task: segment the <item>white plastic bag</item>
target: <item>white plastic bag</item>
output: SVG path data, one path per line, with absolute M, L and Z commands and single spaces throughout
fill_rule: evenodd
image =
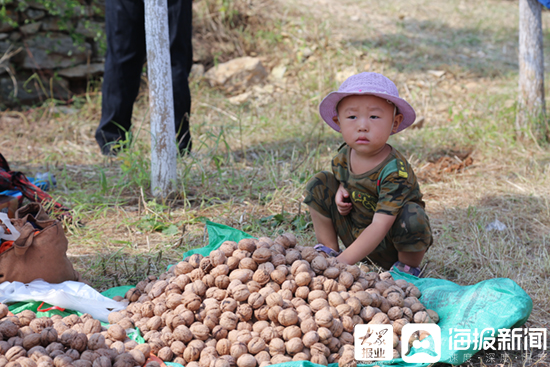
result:
M 5 282 L 0 284 L 0 302 L 5 303 L 11 302 L 42 301 L 58 307 L 64 308 L 90 314 L 94 318 L 104 322 L 108 322 L 108 316 L 110 312 L 126 309 L 126 305 L 115 301 L 102 295 L 91 287 L 83 283 L 74 281 L 68 281 L 58 284 L 54 284 L 48 283 L 41 279 L 38 279 L 26 284 L 19 282 Z
M 4 223 L 9 230 L 10 230 L 11 234 L 6 234 L 4 228 L 0 227 L 0 239 L 3 239 L 7 241 L 14 241 L 18 239 L 20 235 L 19 231 L 15 229 L 15 228 L 12 224 L 8 216 L 4 213 L 0 213 L 0 221 Z

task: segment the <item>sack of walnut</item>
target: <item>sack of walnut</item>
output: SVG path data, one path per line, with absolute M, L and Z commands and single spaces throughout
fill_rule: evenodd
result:
M 353 347 L 353 327 L 360 323 L 384 323 L 402 325 L 411 322 L 437 322 L 437 313 L 424 308 L 418 300 L 419 290 L 407 281 L 394 281 L 389 273 L 364 273 L 357 267 L 339 263 L 333 258 L 326 259 L 311 247 L 298 246 L 293 234 L 285 234 L 276 238 L 242 239 L 238 242 L 227 241 L 207 256 L 196 254 L 177 264 L 157 279 L 153 277 L 144 280 L 125 294 L 130 303 L 125 311 L 111 313 L 109 320 L 113 325 L 128 319 L 144 333 L 143 337 L 155 355 L 166 361 L 173 361 L 191 367 L 210 367 L 223 366 L 254 367 L 285 362 L 309 360 L 318 364 L 337 363 L 346 350 Z M 396 342 L 394 356 L 399 357 L 400 344 Z M 399 340 L 400 329 L 398 328 L 394 339 Z

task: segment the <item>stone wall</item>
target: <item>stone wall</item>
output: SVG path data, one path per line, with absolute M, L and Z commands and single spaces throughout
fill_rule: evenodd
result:
M 105 47 L 104 24 L 104 0 L 37 0 L 31 1 L 7 0 L 5 5 L 0 8 L 0 110 L 5 108 L 23 104 L 30 104 L 42 101 L 50 97 L 66 101 L 72 94 L 84 91 L 90 78 L 102 75 Z

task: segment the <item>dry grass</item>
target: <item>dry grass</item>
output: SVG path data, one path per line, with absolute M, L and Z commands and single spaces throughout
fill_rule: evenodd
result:
M 51 104 L 19 112 L 3 112 L 0 118 L 1 151 L 16 168 L 30 174 L 47 169 L 55 173 L 60 183 L 53 195 L 73 207 L 86 224 L 85 228 L 69 227 L 71 255 L 77 267 L 100 289 L 135 282 L 147 273 L 156 273 L 179 258 L 184 251 L 205 244 L 204 217 L 259 235 L 272 236 L 283 230 L 293 230 L 304 243 L 314 244 L 314 237 L 305 208 L 300 204 L 305 183 L 318 170 L 330 168 L 330 160 L 341 139 L 318 118 L 317 105 L 327 92 L 337 87 L 344 74 L 366 70 L 382 72 L 395 81 L 401 93 L 425 119 L 423 129 L 410 129 L 392 138 L 391 143 L 407 155 L 419 174 L 436 242 L 426 256 L 426 271 L 429 277 L 444 278 L 465 285 L 496 277 L 512 278 L 533 298 L 534 308 L 527 325 L 535 327 L 550 327 L 549 250 L 550 230 L 549 183 L 550 156 L 547 145 L 540 146 L 532 141 L 517 142 L 513 131 L 517 78 L 517 3 L 509 1 L 426 1 L 392 2 L 375 0 L 331 2 L 327 0 L 301 1 L 278 0 L 271 2 L 235 2 L 249 10 L 247 17 L 236 20 L 263 19 L 249 28 L 232 28 L 226 24 L 218 43 L 219 60 L 241 54 L 257 53 L 268 69 L 281 65 L 287 68 L 283 79 L 269 78 L 268 87 L 256 88 L 250 101 L 238 107 L 229 103 L 224 92 L 212 90 L 199 80 L 191 81 L 193 100 L 192 124 L 195 152 L 178 163 L 182 197 L 166 203 L 153 203 L 148 190 L 148 123 L 146 90 L 139 96 L 134 115 L 136 142 L 115 161 L 101 157 L 92 135 L 100 116 L 100 96 L 96 91 L 77 98 L 68 107 Z M 460 162 L 459 152 L 470 152 L 474 163 L 456 173 L 439 171 L 430 163 L 445 155 Z M 223 25 L 223 18 L 200 14 L 201 40 L 214 39 L 212 24 Z M 532 366 L 540 356 L 517 353 L 500 360 L 506 366 Z M 485 227 L 496 219 L 507 225 L 504 231 L 485 231 Z M 236 46 L 226 51 L 219 45 L 229 40 Z M 485 356 L 475 357 L 475 366 L 484 366 Z M 548 26 L 550 15 L 545 11 L 542 22 Z M 202 0 L 196 6 L 219 4 Z M 274 31 L 262 28 L 267 21 Z M 442 76 L 429 70 L 445 71 Z

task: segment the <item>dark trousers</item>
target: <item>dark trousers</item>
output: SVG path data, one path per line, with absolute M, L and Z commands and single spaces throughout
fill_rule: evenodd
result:
M 126 133 L 130 131 L 133 106 L 139 91 L 141 74 L 146 56 L 145 21 L 144 16 L 144 4 L 142 0 L 106 0 L 105 16 L 107 40 L 107 48 L 104 77 L 102 88 L 102 117 L 95 136 L 100 147 L 104 148 L 105 144 L 124 138 Z M 191 99 L 188 81 L 188 77 L 192 64 L 192 0 L 168 0 L 168 14 L 173 93 L 176 136 L 178 140 L 180 151 L 191 147 L 191 141 L 189 131 L 189 116 L 191 104 Z

